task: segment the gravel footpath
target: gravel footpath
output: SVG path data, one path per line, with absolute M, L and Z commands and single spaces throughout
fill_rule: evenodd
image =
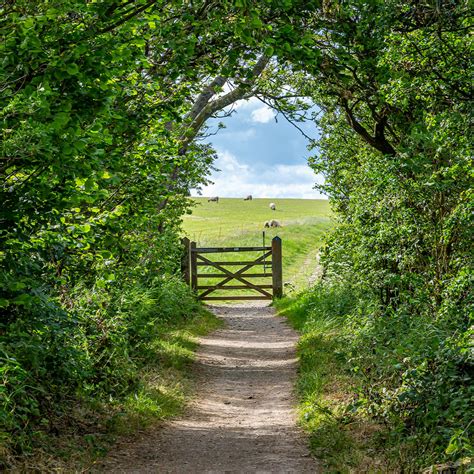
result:
M 236 306 L 214 306 L 209 308 L 226 322 L 225 327 L 202 339 L 195 366 L 198 393 L 183 417 L 171 421 L 160 427 L 139 435 L 136 440 L 119 443 L 97 469 L 102 472 L 210 473 L 234 472 L 251 473 L 307 473 L 322 472 L 315 460 L 310 456 L 304 436 L 297 426 L 294 408 L 296 403 L 293 392 L 297 368 L 295 349 L 297 334 L 280 318 L 275 317 L 274 310 L 266 304 L 253 303 Z

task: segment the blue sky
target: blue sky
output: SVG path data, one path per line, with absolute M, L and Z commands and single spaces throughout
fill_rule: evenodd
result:
M 306 163 L 310 154 L 307 149 L 307 139 L 280 114 L 275 122 L 276 113 L 256 98 L 246 101 L 239 101 L 234 107 L 235 111 L 232 116 L 208 121 L 210 131 L 216 131 L 218 122 L 223 122 L 227 128 L 220 130 L 217 134 L 206 139 L 207 142 L 212 143 L 218 154 L 218 158 L 214 166 L 220 170 L 213 173 L 211 179 L 214 183 L 202 189 L 202 196 L 241 197 L 251 194 L 255 197 L 280 198 L 320 198 L 325 197 L 312 188 L 316 182 L 322 182 L 322 177 L 316 176 Z M 314 124 L 308 122 L 299 125 L 307 135 L 314 138 L 318 135 Z M 193 190 L 192 195 L 198 195 Z

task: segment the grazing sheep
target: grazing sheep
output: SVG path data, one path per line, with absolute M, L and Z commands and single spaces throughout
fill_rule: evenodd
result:
M 253 199 L 252 196 L 253 195 L 249 195 L 243 199 L 245 200 L 243 201 L 248 201 Z
M 278 221 L 273 219 L 269 221 L 266 221 L 264 225 L 265 228 L 275 227 L 282 227 L 281 223 Z
M 275 203 L 270 203 L 269 206 L 271 210 L 276 210 L 276 206 Z
M 210 197 L 208 200 L 208 202 L 214 202 L 218 203 L 219 201 L 219 197 L 217 196 L 213 197 Z

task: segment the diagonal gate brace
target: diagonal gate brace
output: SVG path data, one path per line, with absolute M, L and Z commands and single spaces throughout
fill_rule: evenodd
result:
M 272 295 L 268 292 L 257 286 L 253 284 L 241 276 L 245 272 L 251 268 L 251 267 L 268 257 L 273 253 L 270 251 L 264 254 L 258 258 L 252 263 L 245 266 L 236 272 L 234 273 L 226 269 L 219 264 L 208 259 L 197 253 L 196 257 L 203 262 L 207 263 L 208 265 L 216 268 L 224 273 L 227 277 L 223 280 L 215 285 L 214 288 L 207 290 L 200 295 L 199 294 L 199 298 L 205 297 L 211 293 L 223 287 L 225 284 L 234 279 L 239 281 L 244 284 L 250 289 L 252 289 L 258 292 L 271 299 Z

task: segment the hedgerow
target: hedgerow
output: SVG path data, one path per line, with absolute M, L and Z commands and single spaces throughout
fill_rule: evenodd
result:
M 2 351 L 2 452 L 12 460 L 16 454 L 41 446 L 41 440 L 53 430 L 55 422 L 60 427 L 68 418 L 71 405 L 80 404 L 90 407 L 95 403 L 108 404 L 114 400 L 122 400 L 137 390 L 141 381 L 140 373 L 146 366 L 159 364 L 155 342 L 168 335 L 170 328 L 177 328 L 201 314 L 201 309 L 186 285 L 175 278 L 167 276 L 156 278 L 146 287 L 138 284 L 128 287 L 77 289 L 75 307 L 67 312 L 58 305 L 54 305 L 47 299 L 38 298 L 32 306 L 24 307 L 21 317 L 17 317 L 14 323 L 2 327 L 1 343 Z
M 329 312 L 337 317 L 346 342 L 342 349 L 348 367 L 357 374 L 358 388 L 352 407 L 385 424 L 406 458 L 399 458 L 402 468 L 409 471 L 446 461 L 458 462 L 472 455 L 472 381 L 474 362 L 472 347 L 473 282 L 472 225 L 472 154 L 468 130 L 472 117 L 469 75 L 473 66 L 466 60 L 471 43 L 464 31 L 470 22 L 467 2 L 438 4 L 393 1 L 386 2 L 352 2 L 329 6 L 321 23 L 321 50 L 323 62 L 318 70 L 311 71 L 314 78 L 298 84 L 320 108 L 316 119 L 321 129 L 321 138 L 314 142 L 313 170 L 325 174 L 325 184 L 316 186 L 329 196 L 335 213 L 336 226 L 328 237 L 322 257 L 324 279 L 308 297 L 307 327 Z M 332 296 L 335 284 L 343 299 L 346 292 L 353 295 L 353 303 L 338 316 L 338 304 Z
M 2 443 L 7 454 L 26 451 L 41 434 L 57 430 L 51 420 L 74 398 L 128 397 L 138 382 L 137 371 L 153 354 L 151 339 L 162 323 L 186 318 L 198 308 L 175 277 L 181 256 L 179 242 L 181 217 L 190 210 L 189 191 L 206 183 L 216 154 L 211 146 L 199 142 L 205 120 L 241 99 L 257 95 L 291 120 L 302 120 L 301 111 L 311 114 L 321 133 L 309 164 L 326 178 L 318 187 L 330 197 L 337 223 L 323 254 L 324 280 L 329 299 L 318 296 L 314 305 L 327 314 L 339 309 L 347 315 L 349 362 L 361 377 L 359 408 L 390 426 L 401 444 L 424 448 L 416 462 L 463 458 L 470 448 L 469 396 L 472 371 L 472 154 L 470 136 L 472 91 L 469 30 L 471 19 L 468 2 L 340 1 L 275 0 L 207 2 L 151 1 L 4 1 L 1 10 L 0 126 L 1 138 L 0 276 L 2 405 Z M 335 280 L 354 297 L 339 307 L 332 295 Z
M 301 421 L 311 435 L 311 443 L 317 456 L 328 465 L 338 469 L 362 467 L 367 456 L 379 462 L 364 467 L 403 470 L 407 472 L 416 472 L 435 464 L 452 462 L 461 469 L 469 464 L 473 454 L 472 438 L 473 400 L 472 359 L 472 331 L 467 313 L 460 311 L 436 317 L 429 313 L 414 315 L 405 308 L 383 313 L 374 309 L 373 300 L 348 282 L 328 278 L 304 293 L 279 305 L 302 334 L 299 349 L 301 369 L 298 385 L 301 402 Z M 377 423 L 372 436 L 362 444 L 358 439 L 359 423 Z M 332 394 L 335 386 L 338 393 Z

